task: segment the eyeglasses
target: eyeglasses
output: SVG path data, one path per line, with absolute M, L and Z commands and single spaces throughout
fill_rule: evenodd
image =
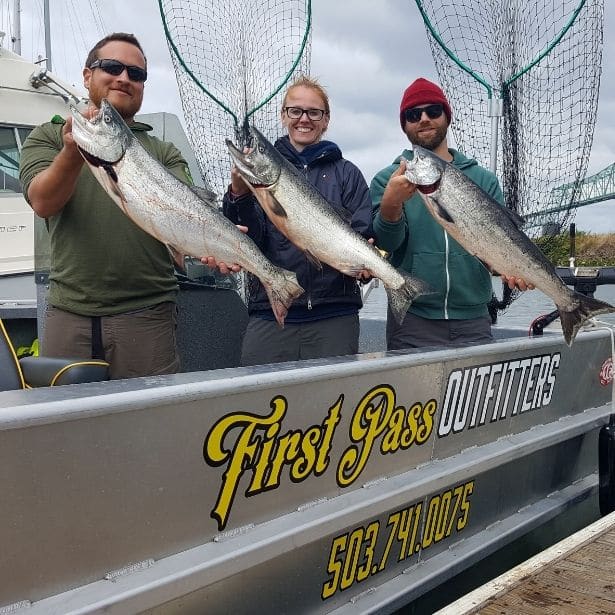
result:
M 319 109 L 304 109 L 300 107 L 289 106 L 284 109 L 288 117 L 292 119 L 300 119 L 305 113 L 309 119 L 313 121 L 321 121 L 326 111 Z
M 425 112 L 429 119 L 437 119 L 442 115 L 444 108 L 442 104 L 433 104 L 423 107 L 417 107 L 406 109 L 404 113 L 406 121 L 412 123 L 416 123 L 421 120 L 423 112 Z
M 111 59 L 98 59 L 89 66 L 90 69 L 99 68 L 110 75 L 119 76 L 126 70 L 129 80 L 136 82 L 145 82 L 147 78 L 147 73 L 146 69 L 132 65 L 127 65 L 117 60 Z

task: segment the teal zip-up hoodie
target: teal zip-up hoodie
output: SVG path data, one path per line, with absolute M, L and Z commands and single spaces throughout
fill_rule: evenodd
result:
M 401 219 L 396 222 L 385 221 L 380 215 L 379 209 L 382 196 L 390 177 L 398 169 L 402 156 L 411 161 L 413 152 L 406 149 L 393 163 L 378 173 L 371 182 L 370 191 L 373 206 L 374 222 L 373 226 L 378 247 L 390 253 L 393 265 L 429 283 L 436 293 L 417 297 L 408 311 L 418 316 L 429 319 L 470 319 L 488 316 L 487 305 L 492 295 L 491 275 L 482 263 L 463 248 L 439 225 L 428 211 L 418 193 L 405 202 Z M 451 163 L 502 205 L 503 196 L 496 176 L 456 150 L 448 149 L 454 159 Z

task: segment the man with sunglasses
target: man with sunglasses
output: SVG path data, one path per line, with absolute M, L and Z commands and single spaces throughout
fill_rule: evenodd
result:
M 36 214 L 45 219 L 49 231 L 51 252 L 50 282 L 42 349 L 45 356 L 105 358 L 110 364 L 111 377 L 115 379 L 177 372 L 180 368 L 175 335 L 177 286 L 173 264 L 166 246 L 141 230 L 114 204 L 86 166 L 71 134 L 72 117 L 65 120 L 56 116 L 51 121 L 34 129 L 24 144 L 21 160 L 20 176 L 26 197 Z M 83 70 L 84 84 L 89 94 L 90 108 L 84 113 L 92 118 L 104 97 L 117 109 L 142 145 L 180 180 L 191 184 L 187 164 L 177 148 L 148 134 L 152 127 L 133 120 L 141 107 L 147 73 L 146 59 L 140 44 L 132 34 L 114 33 L 102 39 L 90 51 Z
M 411 305 L 402 325 L 398 325 L 389 310 L 387 318 L 387 349 L 392 350 L 430 346 L 448 346 L 471 342 L 485 342 L 492 339 L 491 320 L 486 307 L 492 296 L 491 274 L 478 259 L 465 251 L 433 218 L 416 192 L 416 187 L 404 176 L 405 164 L 401 158 L 412 159 L 412 151 L 405 149 L 401 156 L 375 176 L 371 183 L 370 190 L 374 211 L 374 229 L 379 247 L 389 252 L 394 265 L 430 283 L 436 293 L 419 297 Z M 443 159 L 450 162 L 499 202 L 503 203 L 503 196 L 496 176 L 459 152 L 447 146 L 447 133 L 452 114 L 447 98 L 440 87 L 424 78 L 418 78 L 404 91 L 400 107 L 400 124 L 410 142 L 430 150 Z M 508 281 L 524 290 L 526 286 L 523 280 Z

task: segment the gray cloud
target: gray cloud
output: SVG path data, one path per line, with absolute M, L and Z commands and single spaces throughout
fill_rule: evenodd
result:
M 409 0 L 313 0 L 312 72 L 327 88 L 331 98 L 332 116 L 328 137 L 338 143 L 347 157 L 361 168 L 368 181 L 382 167 L 388 164 L 408 143 L 398 124 L 399 102 L 403 91 L 410 81 L 419 76 L 436 79 L 436 72 L 420 15 L 415 3 Z M 182 109 L 156 0 L 106 0 L 102 2 L 84 4 L 78 21 L 67 21 L 66 14 L 56 15 L 55 31 L 63 34 L 55 39 L 55 72 L 69 82 L 80 83 L 81 68 L 88 47 L 104 34 L 87 14 L 91 6 L 100 6 L 106 30 L 133 32 L 141 41 L 148 57 L 150 77 L 147 83 L 143 112 L 150 113 L 164 111 L 182 116 Z M 605 41 L 598 117 L 588 174 L 593 174 L 615 161 L 615 44 L 609 33 L 615 30 L 615 3 L 607 0 L 605 4 Z M 577 221 L 581 229 L 598 231 L 615 230 L 615 216 L 610 202 L 577 211 Z M 31 16 L 25 13 L 22 22 L 27 23 Z M 40 28 L 31 35 L 42 37 Z M 73 31 L 66 26 L 73 22 Z

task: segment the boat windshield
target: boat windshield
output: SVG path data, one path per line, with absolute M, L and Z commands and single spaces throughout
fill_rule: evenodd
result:
M 0 192 L 5 193 L 21 193 L 22 191 L 19 179 L 19 164 L 21 145 L 31 130 L 28 128 L 20 128 L 9 126 L 0 126 Z

